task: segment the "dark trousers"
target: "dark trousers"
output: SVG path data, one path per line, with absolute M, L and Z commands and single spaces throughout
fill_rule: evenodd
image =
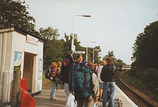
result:
M 83 107 L 84 104 L 86 105 L 84 107 L 91 107 L 92 105 L 92 96 L 89 96 L 91 97 L 81 99 L 77 99 L 77 104 L 78 102 L 77 106 L 78 105 L 77 107 Z

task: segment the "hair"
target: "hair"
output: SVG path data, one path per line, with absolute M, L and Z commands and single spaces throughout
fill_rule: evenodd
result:
M 57 63 L 57 67 L 61 67 L 62 65 L 62 64 L 59 60 Z
M 56 62 L 52 62 L 51 66 L 52 64 L 52 66 L 57 65 Z
M 100 65 L 105 66 L 106 65 L 106 61 L 104 60 L 102 60 L 100 64 Z
M 81 55 L 83 54 L 78 54 L 76 57 L 76 59 L 83 56 Z
M 93 71 L 94 70 L 94 66 L 93 62 L 88 62 L 87 66 Z
M 106 61 L 107 65 L 114 65 L 114 63 L 111 57 L 107 58 Z
M 57 66 L 57 63 L 56 62 L 52 62 L 52 65 L 51 63 L 50 67 Z

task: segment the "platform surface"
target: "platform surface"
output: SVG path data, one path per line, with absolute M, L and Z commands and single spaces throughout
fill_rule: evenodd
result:
M 39 95 L 35 95 L 34 98 L 36 102 L 36 107 L 65 107 L 66 101 L 66 95 L 65 90 L 61 89 L 57 89 L 56 92 L 56 97 L 59 99 L 55 101 L 50 100 L 50 93 L 51 89 L 43 89 Z M 136 107 L 138 106 L 134 104 L 121 90 L 116 86 L 115 94 L 114 95 L 116 99 L 116 97 L 119 98 L 123 103 L 123 107 Z M 98 102 L 100 101 L 96 102 L 98 103 L 98 107 L 102 107 L 102 102 Z

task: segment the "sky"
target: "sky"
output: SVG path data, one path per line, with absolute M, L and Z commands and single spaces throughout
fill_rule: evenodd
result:
M 33 16 L 36 21 L 35 26 L 36 24 L 36 30 L 39 30 L 41 28 L 45 28 L 51 27 L 54 29 L 58 29 L 58 32 L 60 35 L 59 39 L 64 37 L 64 33 L 70 35 L 73 31 L 73 15 L 91 15 L 91 17 L 84 17 L 78 16 L 74 17 L 74 33 L 78 35 L 78 40 L 82 43 L 79 45 L 86 47 L 91 47 L 100 46 L 102 51 L 100 52 L 100 56 L 103 57 L 108 54 L 108 51 L 113 51 L 115 58 L 123 60 L 127 65 L 132 63 L 131 59 L 133 51 L 132 48 L 135 42 L 136 38 L 138 34 L 144 32 L 144 28 L 151 23 L 158 20 L 158 0 L 24 0 L 29 6 L 28 10 L 31 16 Z M 94 42 L 91 41 L 96 41 Z

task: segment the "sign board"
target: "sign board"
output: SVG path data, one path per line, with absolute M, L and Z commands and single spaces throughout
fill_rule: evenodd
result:
M 14 71 L 20 71 L 21 70 L 22 56 L 22 52 L 19 52 L 15 51 L 14 60 Z
M 38 45 L 38 39 L 32 36 L 28 35 L 27 36 L 27 43 L 33 44 L 34 45 Z
M 39 59 L 39 68 L 38 75 L 38 79 L 42 79 L 42 75 L 43 67 L 43 59 Z
M 85 54 L 85 51 L 74 51 L 74 53 L 79 54 Z

